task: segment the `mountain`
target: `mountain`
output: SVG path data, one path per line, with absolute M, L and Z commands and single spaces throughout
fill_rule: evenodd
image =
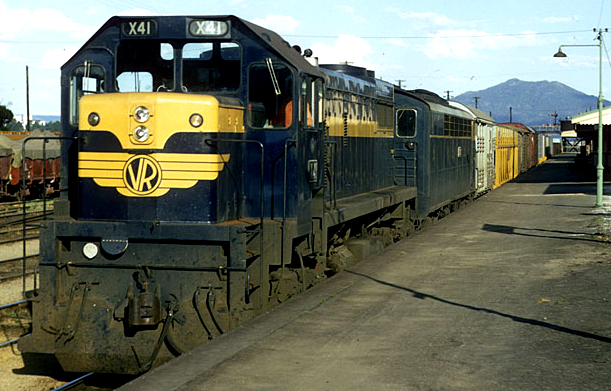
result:
M 455 101 L 471 106 L 476 106 L 474 97 L 478 97 L 477 108 L 489 114 L 498 122 L 510 122 L 510 106 L 512 110 L 512 121 L 535 126 L 553 123 L 554 118 L 550 117 L 549 114 L 557 113 L 559 120 L 592 110 L 596 110 L 598 106 L 598 96 L 587 95 L 562 83 L 550 81 L 528 82 L 515 79 L 511 79 L 503 83 L 480 91 L 470 91 L 454 97 Z M 604 100 L 604 106 L 609 105 L 611 102 Z
M 47 122 L 60 121 L 60 116 L 54 115 L 34 115 L 32 116 L 34 120 L 38 120 Z

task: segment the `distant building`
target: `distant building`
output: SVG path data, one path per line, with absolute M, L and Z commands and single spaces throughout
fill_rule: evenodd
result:
M 22 114 L 17 114 L 13 117 L 15 121 L 21 123 L 24 128 L 26 127 L 26 125 L 25 120 L 26 116 Z M 47 121 L 44 120 L 34 119 L 32 115 L 30 115 L 30 122 L 31 124 L 34 120 L 35 121 L 41 125 L 43 126 L 47 124 Z
M 598 109 L 572 117 L 571 123 L 575 125 L 598 125 L 599 119 L 599 113 Z M 611 106 L 609 107 L 603 108 L 603 125 L 611 125 Z
M 594 164 L 594 156 L 597 151 L 598 142 L 598 135 L 599 113 L 598 109 L 572 117 L 571 121 L 572 129 L 563 130 L 562 134 L 563 138 L 574 137 L 580 140 L 580 153 L 590 159 Z M 611 167 L 611 107 L 605 107 L 603 111 L 603 167 Z M 604 180 L 611 180 L 611 169 L 604 169 Z

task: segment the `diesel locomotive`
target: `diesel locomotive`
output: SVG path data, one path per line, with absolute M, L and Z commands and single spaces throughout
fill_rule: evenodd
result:
M 317 65 L 307 58 L 311 53 L 289 45 L 278 34 L 234 16 L 167 16 L 159 17 L 112 17 L 61 69 L 62 147 L 61 197 L 55 203 L 55 216 L 41 229 L 38 289 L 27 294 L 33 308 L 33 333 L 19 342 L 21 352 L 53 354 L 66 371 L 137 374 L 223 333 L 404 236 L 421 225 L 450 212 L 476 195 L 476 118 L 426 90 L 407 91 L 375 77 L 374 72 L 347 64 Z

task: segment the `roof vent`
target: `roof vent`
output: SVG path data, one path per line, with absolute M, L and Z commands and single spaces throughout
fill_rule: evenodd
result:
M 367 78 L 371 78 L 375 77 L 375 71 L 368 71 L 366 68 L 350 65 L 346 63 L 342 63 L 340 64 L 321 64 L 320 67 L 355 77 L 364 79 Z

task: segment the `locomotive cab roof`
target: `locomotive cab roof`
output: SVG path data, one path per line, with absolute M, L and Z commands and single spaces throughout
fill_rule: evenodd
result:
M 265 45 L 280 57 L 300 71 L 318 77 L 325 77 L 322 73 L 305 59 L 300 52 L 293 47 L 277 33 L 233 15 L 216 15 L 212 16 L 115 16 L 109 19 L 79 50 L 67 63 L 62 66 L 62 70 L 85 50 L 94 46 L 99 42 L 104 46 L 108 47 L 109 41 L 117 41 L 124 39 L 190 40 L 200 41 L 215 39 L 227 41 L 238 40 L 235 33 L 239 31 L 244 35 L 254 35 L 261 45 Z M 211 34 L 199 33 L 198 28 L 191 25 L 207 21 L 212 22 L 225 22 L 227 27 L 224 34 Z M 139 22 L 152 22 L 141 32 L 134 28 Z

